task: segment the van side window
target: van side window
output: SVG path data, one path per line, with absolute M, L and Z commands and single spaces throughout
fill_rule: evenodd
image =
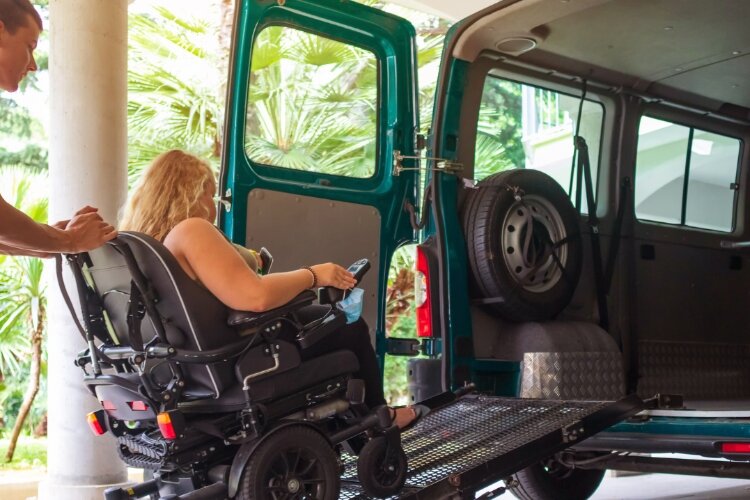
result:
M 575 183 L 571 176 L 573 161 L 575 130 L 580 98 L 550 90 L 514 82 L 489 74 L 485 80 L 477 127 L 474 178 L 480 180 L 496 172 L 514 168 L 527 168 L 540 170 L 554 178 L 571 197 L 575 197 Z M 592 176 L 595 187 L 598 176 L 600 148 L 604 114 L 604 107 L 599 103 L 587 99 L 583 106 L 579 133 L 588 144 Z M 582 195 L 582 211 L 586 213 L 586 198 Z
M 734 226 L 737 172 L 740 152 L 740 140 L 644 115 L 640 120 L 635 179 L 635 213 L 639 220 L 664 223 L 718 231 L 731 232 Z
M 263 29 L 256 39 L 252 54 L 245 132 L 245 150 L 250 160 L 264 165 L 352 177 L 367 178 L 375 174 L 378 99 L 377 58 L 372 52 L 327 38 L 288 27 L 272 26 Z

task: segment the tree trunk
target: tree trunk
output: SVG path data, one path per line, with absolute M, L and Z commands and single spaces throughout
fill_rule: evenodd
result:
M 37 327 L 32 330 L 32 335 L 31 342 L 32 350 L 31 369 L 27 389 L 12 431 L 6 456 L 6 462 L 11 462 L 13 458 L 18 439 L 26 419 L 30 411 L 39 389 L 41 368 L 43 331 L 45 323 L 45 309 L 43 304 L 39 305 Z
M 218 49 L 218 71 L 223 75 L 228 75 L 228 68 L 229 58 L 232 40 L 232 32 L 234 17 L 234 8 L 235 4 L 234 0 L 213 0 L 218 4 L 219 18 L 219 25 L 217 41 Z M 213 153 L 216 158 L 221 158 L 223 130 L 223 122 L 219 119 L 217 122 L 217 134 L 214 141 L 214 149 Z M 223 101 L 226 94 L 226 83 L 223 83 L 217 90 L 218 97 Z

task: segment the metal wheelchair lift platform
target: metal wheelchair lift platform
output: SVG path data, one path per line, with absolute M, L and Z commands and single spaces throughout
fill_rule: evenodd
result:
M 581 441 L 642 410 L 645 403 L 635 396 L 630 396 L 615 402 L 607 401 L 568 401 L 504 398 L 471 394 L 458 396 L 448 393 L 424 402 L 433 409 L 411 429 L 402 435 L 402 444 L 408 458 L 408 473 L 405 487 L 397 498 L 414 499 L 474 498 L 476 492 Z M 357 481 L 355 457 L 345 456 L 340 498 L 350 500 L 367 498 Z

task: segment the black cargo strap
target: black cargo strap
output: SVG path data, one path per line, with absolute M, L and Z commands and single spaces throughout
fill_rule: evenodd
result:
M 582 88 L 574 134 L 574 152 L 572 168 L 570 178 L 569 192 L 572 192 L 574 175 L 576 183 L 575 207 L 581 214 L 582 186 L 585 190 L 588 215 L 588 223 L 591 234 L 591 243 L 597 301 L 600 321 L 600 325 L 604 330 L 608 330 L 609 322 L 608 316 L 607 293 L 603 266 L 604 267 L 599 234 L 599 222 L 597 214 L 597 202 L 594 189 L 587 143 L 583 137 L 579 135 L 584 102 L 587 92 L 587 82 L 584 78 L 582 82 Z
M 60 291 L 66 305 L 70 313 L 77 328 L 85 341 L 88 341 L 87 335 L 79 319 L 66 288 L 63 280 L 62 265 L 62 254 L 55 254 L 55 259 L 56 275 Z M 76 283 L 79 288 L 80 293 L 80 285 L 77 278 Z
M 593 266 L 600 322 L 600 326 L 605 330 L 609 328 L 608 311 L 601 247 L 599 236 L 599 222 L 597 214 L 597 202 L 595 198 L 587 143 L 583 137 L 576 135 L 574 139 L 578 161 L 577 165 L 580 176 L 582 172 L 585 188 L 588 213 L 587 221 L 590 228 Z
M 620 245 L 625 211 L 627 207 L 631 187 L 630 178 L 626 177 L 621 181 L 620 188 L 620 196 L 618 209 L 609 250 L 608 259 L 605 274 L 604 290 L 607 295 L 609 294 L 611 287 L 614 271 L 616 261 Z

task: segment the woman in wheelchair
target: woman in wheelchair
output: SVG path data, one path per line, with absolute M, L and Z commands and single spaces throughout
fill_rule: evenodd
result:
M 324 263 L 288 272 L 272 273 L 261 276 L 254 271 L 254 262 L 248 262 L 214 225 L 217 213 L 215 197 L 217 189 L 214 175 L 208 164 L 199 158 L 178 150 L 172 150 L 157 157 L 143 174 L 125 208 L 120 230 L 142 232 L 162 242 L 171 252 L 187 275 L 200 283 L 229 308 L 242 311 L 263 312 L 284 305 L 306 289 L 328 286 L 344 289 L 352 288 L 356 283 L 352 274 L 338 264 Z M 385 404 L 382 381 L 366 323 L 360 319 L 340 328 L 300 353 L 303 361 L 340 349 L 351 350 L 359 360 L 359 372 L 354 373 L 354 377 L 365 381 L 365 403 L 370 409 Z M 393 423 L 400 428 L 410 426 L 418 416 L 413 407 L 403 407 L 390 410 Z M 321 314 L 320 306 L 308 306 L 300 312 L 302 321 L 312 321 Z

